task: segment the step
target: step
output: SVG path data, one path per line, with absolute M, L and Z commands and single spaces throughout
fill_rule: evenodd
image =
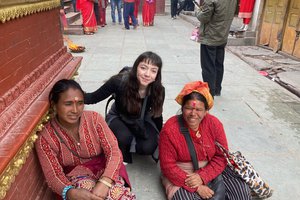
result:
M 71 12 L 67 13 L 66 12 L 66 16 L 68 24 L 72 24 L 73 23 L 77 20 L 81 18 L 81 13 Z
M 78 19 L 72 23 L 68 25 L 69 27 L 76 28 L 82 28 L 82 23 L 83 25 L 82 20 L 82 18 L 80 18 Z
M 84 34 L 83 29 L 82 27 L 68 27 L 64 28 L 64 34 L 69 35 L 82 35 Z
M 254 37 L 248 37 L 238 38 L 230 36 L 229 35 L 227 45 L 230 46 L 254 46 L 255 44 L 256 38 Z
M 68 13 L 73 11 L 72 7 L 69 5 L 66 6 L 65 4 L 64 9 L 65 13 Z

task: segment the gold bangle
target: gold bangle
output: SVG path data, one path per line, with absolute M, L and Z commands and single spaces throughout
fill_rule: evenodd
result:
M 112 184 L 102 179 L 98 180 L 105 185 L 110 188 L 112 187 Z

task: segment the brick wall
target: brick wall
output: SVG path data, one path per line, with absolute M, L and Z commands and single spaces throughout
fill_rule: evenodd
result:
M 54 198 L 53 194 L 49 188 L 48 188 L 41 168 L 35 151 L 32 151 L 29 156 L 26 162 L 16 177 L 14 182 L 11 186 L 11 188 L 8 192 L 4 199 L 5 200 L 53 200 Z
M 51 55 L 60 49 L 63 45 L 63 39 L 60 31 L 59 14 L 59 8 L 45 12 L 41 12 L 17 19 L 12 20 L 2 24 L 0 24 L 0 83 L 0 97 L 10 90 L 11 86 L 15 85 L 38 66 Z M 50 24 L 49 19 L 53 19 Z
M 42 118 L 46 114 L 48 107 L 48 91 L 55 82 L 63 78 L 71 78 L 81 64 L 82 57 L 74 57 L 69 53 L 64 45 L 60 25 L 59 12 L 59 8 L 33 14 L 16 19 L 12 19 L 4 23 L 0 23 L 0 148 L 0 175 L 8 178 L 7 182 L 12 183 L 7 191 L 3 189 L 6 182 L 0 182 L 1 196 L 6 192 L 5 200 L 51 200 L 55 199 L 52 192 L 47 185 L 34 149 L 28 149 L 24 150 L 24 144 L 33 139 L 27 140 L 38 125 Z M 27 155 L 28 150 L 30 151 L 27 159 L 16 177 L 11 177 L 11 170 L 19 170 L 11 161 L 18 155 Z

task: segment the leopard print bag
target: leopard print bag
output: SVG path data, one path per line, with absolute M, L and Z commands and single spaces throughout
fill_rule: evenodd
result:
M 269 186 L 259 175 L 254 168 L 246 158 L 238 151 L 234 152 L 230 152 L 220 144 L 216 141 L 216 145 L 223 153 L 231 170 L 232 170 L 237 174 L 247 183 L 250 188 L 252 192 L 254 197 L 261 199 L 263 199 L 268 198 L 272 196 L 273 191 Z

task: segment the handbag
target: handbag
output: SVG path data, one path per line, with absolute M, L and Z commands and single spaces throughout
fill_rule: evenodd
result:
M 223 152 L 225 158 L 226 158 L 229 168 L 235 172 L 239 177 L 245 181 L 250 188 L 253 194 L 252 196 L 254 196 L 260 198 L 268 198 L 272 196 L 273 192 L 273 191 L 270 187 L 259 175 L 254 168 L 246 158 L 242 155 L 240 151 L 232 152 L 230 152 L 219 143 L 215 142 L 216 146 Z
M 177 117 L 180 127 L 180 132 L 184 135 L 191 157 L 194 169 L 194 170 L 198 170 L 199 168 L 198 161 L 194 145 L 193 144 L 188 128 L 185 127 L 183 121 L 183 116 L 181 115 L 177 115 Z M 220 174 L 214 179 L 210 182 L 208 183 L 208 187 L 214 191 L 214 196 L 209 200 L 225 200 L 225 186 L 223 181 L 222 174 Z

